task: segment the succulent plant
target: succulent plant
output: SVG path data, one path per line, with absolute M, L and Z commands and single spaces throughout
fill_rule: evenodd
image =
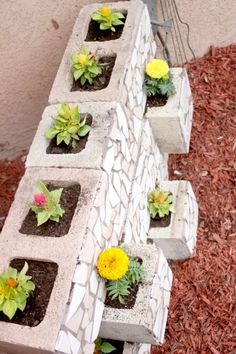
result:
M 63 188 L 61 188 L 51 191 L 50 192 L 42 181 L 37 181 L 37 189 L 39 193 L 34 194 L 34 201 L 31 205 L 31 210 L 36 214 L 37 220 L 37 227 L 48 221 L 49 219 L 58 223 L 61 216 L 62 217 L 65 211 L 61 208 L 60 204 L 60 200 Z
M 73 63 L 72 66 L 72 71 L 75 81 L 79 80 L 82 86 L 87 82 L 90 84 L 92 84 L 94 78 L 102 74 L 102 67 L 96 55 L 96 53 L 94 54 L 90 53 L 87 48 L 88 47 L 82 46 L 79 53 L 73 54 L 72 54 L 71 58 Z
M 93 20 L 100 24 L 99 28 L 102 30 L 107 30 L 109 29 L 114 32 L 116 31 L 115 26 L 124 24 L 125 23 L 121 20 L 125 18 L 125 16 L 120 12 L 112 11 L 109 7 L 105 6 L 103 6 L 97 11 L 92 14 L 91 17 Z
M 155 218 L 157 215 L 161 218 L 167 215 L 171 212 L 175 212 L 173 205 L 173 197 L 171 193 L 163 191 L 158 188 L 156 188 L 148 194 L 148 207 L 151 218 Z
M 77 141 L 79 141 L 81 137 L 83 137 L 88 134 L 92 127 L 86 124 L 86 116 L 81 122 L 81 117 L 77 106 L 70 108 L 69 103 L 62 103 L 58 110 L 58 115 L 53 118 L 54 122 L 51 128 L 44 134 L 47 139 L 52 139 L 56 136 L 57 145 L 63 142 L 67 145 L 71 144 L 73 148 L 76 147 Z
M 10 267 L 3 273 L 0 276 L 0 311 L 4 313 L 9 319 L 12 319 L 18 309 L 24 312 L 25 306 L 26 308 L 27 299 L 35 289 L 35 284 L 31 280 L 32 277 L 26 274 L 28 270 L 28 264 L 25 262 L 24 266 L 20 272 L 17 271 L 17 269 Z

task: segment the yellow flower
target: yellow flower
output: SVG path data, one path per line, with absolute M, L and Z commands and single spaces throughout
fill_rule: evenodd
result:
M 113 247 L 115 248 L 110 248 L 105 250 L 100 254 L 98 259 L 97 266 L 98 272 L 101 277 L 106 279 L 115 281 L 121 278 L 125 275 L 128 270 L 129 266 L 129 258 L 125 251 L 117 247 Z
M 84 54 L 79 54 L 78 59 L 79 64 L 83 64 L 82 65 L 86 63 L 88 60 L 88 55 Z
M 101 14 L 105 17 L 109 17 L 111 15 L 111 11 L 109 7 L 104 6 L 104 8 L 103 6 L 100 10 Z
M 164 60 L 158 59 L 152 59 L 146 66 L 146 74 L 152 78 L 156 78 L 158 79 L 163 78 L 167 78 L 166 74 L 167 75 L 168 75 L 169 69 L 168 63 Z

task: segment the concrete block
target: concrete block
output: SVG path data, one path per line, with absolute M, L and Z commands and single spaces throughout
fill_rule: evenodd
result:
M 174 84 L 177 91 L 175 95 L 168 98 L 166 105 L 162 107 L 156 107 L 148 108 L 146 114 L 152 128 L 155 139 L 161 151 L 167 153 L 187 153 L 189 150 L 192 122 L 193 110 L 193 105 L 192 96 L 186 69 L 180 68 L 172 68 Z
M 119 98 L 121 96 L 123 83 L 127 66 L 131 58 L 132 53 L 140 22 L 145 6 L 141 0 L 124 1 L 113 3 L 108 3 L 107 6 L 120 11 L 127 11 L 127 16 L 122 34 L 120 39 L 102 42 L 84 42 L 86 37 L 90 20 L 90 15 L 99 8 L 101 7 L 101 4 L 94 4 L 85 6 L 81 11 L 74 26 L 73 31 L 64 54 L 63 58 L 56 76 L 49 98 L 49 104 L 58 103 L 62 101 L 71 102 L 102 101 L 120 101 Z M 116 55 L 116 59 L 110 81 L 106 88 L 96 91 L 77 91 L 71 92 L 73 77 L 71 71 L 71 54 L 79 51 L 80 45 L 85 45 L 93 52 L 97 51 L 98 57 L 105 56 Z
M 48 154 L 46 151 L 51 141 L 44 137 L 45 132 L 50 128 L 53 122 L 53 118 L 57 113 L 57 108 L 61 105 L 54 105 L 46 107 L 44 111 L 28 155 L 26 162 L 26 167 L 66 167 L 89 168 L 99 169 L 101 167 L 103 155 L 106 150 L 108 133 L 111 129 L 114 122 L 114 113 L 110 108 L 114 105 L 107 103 L 89 103 L 87 102 L 78 104 L 79 110 L 81 114 L 90 113 L 93 118 L 91 131 L 89 133 L 88 139 L 85 147 L 81 152 L 74 154 Z M 73 107 L 75 104 L 71 104 Z
M 198 214 L 198 207 L 196 199 L 189 181 L 163 181 L 159 183 L 159 187 L 163 190 L 171 192 L 173 195 L 173 204 L 176 212 L 171 214 L 171 220 L 169 226 L 165 227 L 150 227 L 148 241 L 154 242 L 157 246 L 161 248 L 166 258 L 176 260 L 189 258 L 193 254 L 197 238 Z
M 125 342 L 124 345 L 123 354 L 150 354 L 151 352 L 151 345 L 149 344 L 131 343 L 129 343 Z
M 144 267 L 147 273 L 144 283 L 140 285 L 138 290 L 135 304 L 132 309 L 118 309 L 110 308 L 105 306 L 104 312 L 99 334 L 103 338 L 107 338 L 141 343 L 158 344 L 163 343 L 169 303 L 169 298 L 172 281 L 172 273 L 161 250 L 151 245 L 145 245 L 125 244 L 128 254 L 132 257 L 140 257 L 143 261 Z
M 0 322 L 0 349 L 11 354 L 39 354 L 54 353 L 59 330 L 64 320 L 64 315 L 69 296 L 71 285 L 79 254 L 86 231 L 87 223 L 90 215 L 89 211 L 92 206 L 100 178 L 102 172 L 95 170 L 71 169 L 43 168 L 28 168 L 20 183 L 13 203 L 1 234 L 0 242 L 1 254 L 0 273 L 7 268 L 11 259 L 16 258 L 21 258 L 54 262 L 58 264 L 58 274 L 56 278 L 44 319 L 38 326 L 34 327 L 23 326 L 16 324 Z M 65 185 L 76 183 L 81 184 L 81 191 L 68 234 L 61 237 L 46 237 L 20 234 L 19 230 L 24 219 L 28 212 L 29 208 L 35 189 L 35 185 L 37 180 L 61 182 Z

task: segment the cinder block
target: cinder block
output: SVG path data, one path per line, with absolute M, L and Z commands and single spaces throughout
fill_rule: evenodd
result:
M 173 205 L 175 209 L 175 213 L 171 213 L 171 218 L 169 226 L 165 227 L 150 227 L 148 241 L 153 241 L 156 245 L 162 249 L 166 258 L 176 260 L 188 258 L 193 255 L 197 237 L 198 215 L 198 206 L 190 181 L 161 181 L 159 187 L 163 190 L 173 193 Z
M 53 118 L 57 113 L 57 108 L 61 105 L 54 105 L 46 107 L 44 111 L 28 155 L 26 162 L 26 167 L 66 167 L 89 168 L 99 169 L 101 166 L 103 156 L 106 150 L 107 140 L 108 134 L 111 129 L 114 122 L 114 111 L 111 110 L 112 104 L 96 102 L 97 103 L 89 103 L 87 102 L 78 104 L 79 110 L 81 114 L 91 114 L 93 119 L 92 122 L 92 128 L 89 134 L 85 148 L 80 153 L 56 154 L 48 154 L 46 151 L 50 143 L 50 140 L 46 139 L 44 135 L 46 131 L 50 128 L 53 122 Z M 75 104 L 71 104 L 73 107 Z
M 54 353 L 59 330 L 63 322 L 64 314 L 70 291 L 73 276 L 84 237 L 85 236 L 87 223 L 90 215 L 90 211 L 102 172 L 96 170 L 41 168 L 27 169 L 21 181 L 7 219 L 1 234 L 0 244 L 1 254 L 0 272 L 7 268 L 12 258 L 21 258 L 54 262 L 58 265 L 58 274 L 56 278 L 44 319 L 38 326 L 34 327 L 23 326 L 16 324 L 0 322 L 0 349 L 11 354 L 36 354 Z M 31 235 L 24 235 L 19 232 L 22 223 L 29 209 L 35 189 L 35 185 L 37 180 L 61 182 L 67 184 L 79 183 L 81 186 L 81 191 L 68 234 L 61 237 L 46 237 Z
M 91 18 L 90 17 L 92 13 L 101 7 L 101 4 L 93 4 L 85 6 L 80 12 L 76 22 L 54 82 L 49 99 L 49 103 L 53 104 L 63 101 L 69 102 L 104 101 L 120 101 L 123 83 L 128 64 L 131 58 L 141 18 L 143 14 L 145 6 L 141 0 L 123 1 L 107 4 L 111 9 L 115 9 L 121 11 L 127 11 L 127 16 L 122 34 L 120 39 L 102 42 L 85 42 L 86 36 Z M 80 49 L 81 45 L 85 45 L 93 52 L 97 51 L 98 56 L 105 56 L 116 55 L 116 60 L 113 69 L 109 84 L 106 88 L 95 91 L 77 91 L 71 92 L 73 77 L 71 71 L 71 54 L 76 52 Z
M 151 345 L 149 344 L 131 343 L 129 343 L 125 342 L 124 345 L 123 354 L 150 354 L 151 352 Z
M 180 68 L 174 68 L 172 69 L 174 84 L 176 88 L 176 95 L 169 97 L 165 106 L 148 108 L 146 114 L 152 128 L 155 139 L 161 151 L 167 153 L 188 153 L 190 141 L 191 133 L 193 110 L 193 105 L 192 96 L 186 69 Z
M 141 343 L 158 344 L 162 344 L 164 339 L 164 334 L 166 325 L 172 279 L 172 273 L 164 256 L 161 250 L 151 245 L 145 245 L 125 244 L 128 254 L 132 257 L 140 257 L 143 261 L 144 267 L 147 273 L 146 278 L 143 284 L 139 285 L 139 289 L 137 293 L 136 301 L 132 309 L 120 309 L 110 308 L 105 306 L 104 312 L 99 334 L 103 338 L 107 338 Z

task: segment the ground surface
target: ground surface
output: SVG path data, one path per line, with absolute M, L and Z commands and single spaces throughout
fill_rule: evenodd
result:
M 236 135 L 236 84 L 235 80 L 236 62 L 236 45 L 218 49 L 213 47 L 210 54 L 188 65 L 190 79 L 194 97 L 194 118 L 190 153 L 186 155 L 171 155 L 169 162 L 170 175 L 171 179 L 185 179 L 191 181 L 199 203 L 200 213 L 197 248 L 195 258 L 181 262 L 172 262 L 171 266 L 174 273 L 174 279 L 166 336 L 166 341 L 162 348 L 153 347 L 152 354 L 168 353 L 173 354 L 236 354 L 236 295 L 235 290 L 236 268 L 236 227 L 235 222 L 236 218 L 235 161 L 236 144 L 234 140 Z M 19 158 L 10 162 L 0 162 L 0 223 L 4 221 L 13 198 L 19 180 L 24 172 L 24 162 Z

